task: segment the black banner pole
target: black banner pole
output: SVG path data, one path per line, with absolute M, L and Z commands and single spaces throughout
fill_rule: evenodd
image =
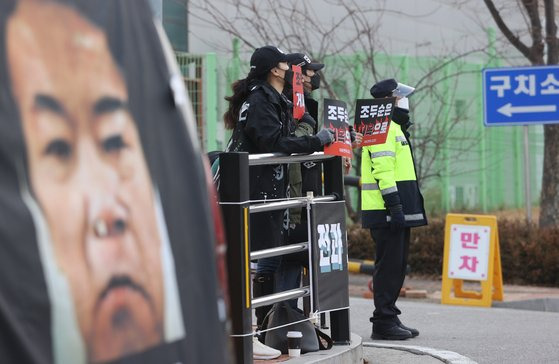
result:
M 344 196 L 344 185 L 343 174 L 342 157 L 336 157 L 327 161 L 323 162 L 324 166 L 324 191 L 325 195 L 334 194 L 338 196 L 339 200 L 343 200 Z M 335 345 L 350 345 L 349 309 L 330 312 L 331 337 Z
M 231 318 L 233 335 L 246 335 L 252 331 L 251 325 L 252 319 L 250 292 L 250 252 L 249 229 L 249 172 L 248 153 L 221 153 L 220 158 L 220 199 L 227 239 L 227 263 Z M 233 342 L 237 364 L 252 363 L 253 359 L 252 336 L 233 336 Z

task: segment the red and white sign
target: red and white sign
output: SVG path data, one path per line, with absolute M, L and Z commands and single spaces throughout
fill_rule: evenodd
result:
M 459 279 L 481 281 L 487 280 L 488 276 L 488 269 L 491 227 L 487 226 L 481 226 L 452 224 L 450 234 L 450 255 L 449 262 L 448 277 L 452 279 Z
M 303 86 L 303 80 L 301 66 L 292 65 L 292 69 L 293 73 L 293 78 L 292 82 L 293 86 L 293 115 L 294 119 L 299 120 L 303 115 L 305 111 L 304 93 Z
M 334 142 L 324 148 L 324 154 L 335 155 L 351 158 L 353 154 L 352 151 L 351 140 L 349 130 L 348 115 L 346 103 L 342 101 L 329 99 L 324 99 L 324 128 L 329 128 L 333 130 L 335 134 L 334 137 Z
M 355 124 L 354 129 L 358 132 L 363 134 L 361 146 L 366 146 L 382 144 L 386 141 L 390 125 L 390 122 L 394 108 L 395 98 L 368 99 L 360 99 L 356 101 L 356 107 Z

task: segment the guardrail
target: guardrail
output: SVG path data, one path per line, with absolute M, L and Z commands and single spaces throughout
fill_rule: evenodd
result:
M 299 163 L 309 161 L 319 162 L 323 163 L 324 179 L 324 196 L 314 197 L 312 201 L 325 201 L 342 200 L 344 195 L 344 186 L 341 157 L 333 157 L 322 153 L 287 155 L 278 153 L 249 155 L 249 153 L 220 153 L 220 199 L 228 245 L 227 254 L 229 292 L 230 292 L 230 312 L 232 324 L 232 334 L 236 363 L 252 363 L 252 309 L 286 300 L 309 296 L 312 288 L 312 278 L 308 286 L 251 299 L 250 270 L 250 261 L 267 257 L 290 254 L 308 249 L 310 253 L 308 242 L 251 252 L 249 234 L 250 214 L 263 211 L 280 210 L 307 205 L 308 198 L 266 203 L 251 204 L 249 197 L 249 167 L 258 165 Z M 350 345 L 349 313 L 347 309 L 329 312 L 331 335 L 334 344 L 343 345 Z

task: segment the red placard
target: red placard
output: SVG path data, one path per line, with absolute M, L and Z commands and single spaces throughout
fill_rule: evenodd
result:
M 324 148 L 324 154 L 335 155 L 351 158 L 353 156 L 349 130 L 348 115 L 346 103 L 342 101 L 329 99 L 324 99 L 324 127 L 332 129 L 335 133 L 334 138 L 334 142 Z
M 303 88 L 303 84 L 302 71 L 300 66 L 294 65 L 292 67 L 293 74 L 293 78 L 292 82 L 293 86 L 293 115 L 294 119 L 300 119 L 303 115 L 305 111 L 304 93 Z
M 388 133 L 390 125 L 390 122 L 395 105 L 395 97 L 390 98 L 370 99 L 360 99 L 356 101 L 355 130 L 363 135 L 361 146 L 367 146 L 385 143 Z

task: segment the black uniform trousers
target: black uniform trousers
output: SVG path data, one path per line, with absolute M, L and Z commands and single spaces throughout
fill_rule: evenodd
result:
M 400 321 L 397 316 L 402 312 L 396 307 L 396 301 L 398 298 L 405 278 L 409 248 L 410 236 L 410 227 L 392 230 L 388 228 L 377 228 L 371 229 L 371 234 L 376 244 L 376 250 L 375 267 L 373 275 L 373 279 L 374 301 L 375 309 L 371 320 L 374 326 L 380 329 L 387 328 L 399 323 Z

